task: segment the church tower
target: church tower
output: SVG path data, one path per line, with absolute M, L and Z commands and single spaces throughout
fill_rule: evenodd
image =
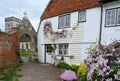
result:
M 18 26 L 21 22 L 21 20 L 13 16 L 11 17 L 9 17 L 5 18 L 5 30 L 6 32 L 10 30 L 12 29 L 10 28 L 18 27 Z

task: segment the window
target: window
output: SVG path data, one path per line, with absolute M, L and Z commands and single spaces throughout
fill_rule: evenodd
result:
M 22 49 L 24 49 L 24 44 L 22 44 Z
M 26 43 L 26 49 L 28 49 L 28 43 Z
M 116 9 L 109 9 L 111 10 L 107 10 L 106 13 L 106 26 L 115 26 L 116 18 Z
M 85 22 L 86 20 L 86 11 L 85 10 L 83 11 L 79 11 L 78 16 L 78 22 Z
M 117 15 L 117 25 L 120 25 L 120 8 L 118 8 Z
M 70 25 L 70 14 L 65 15 L 59 16 L 59 22 L 58 25 L 59 23 L 59 28 L 68 28 Z
M 68 53 L 68 44 L 59 44 L 59 54 L 62 55 L 67 55 Z
M 8 27 L 10 27 L 10 24 L 8 24 Z
M 120 25 L 120 8 L 113 8 L 115 9 L 110 9 L 106 10 L 106 15 L 105 26 L 115 26 Z
M 52 51 L 52 45 L 46 45 L 46 51 L 47 53 L 51 53 Z

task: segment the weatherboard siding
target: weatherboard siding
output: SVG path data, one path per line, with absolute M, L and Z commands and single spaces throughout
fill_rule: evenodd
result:
M 59 30 L 58 27 L 58 21 L 59 15 L 54 17 L 49 18 L 42 20 L 39 31 L 38 32 L 38 50 L 39 48 L 38 52 L 40 61 L 44 62 L 45 56 L 44 58 L 45 54 L 45 50 L 44 48 L 45 44 L 53 44 L 53 43 L 57 44 L 64 43 L 68 43 L 69 45 L 69 54 L 67 55 L 71 56 L 69 55 L 73 55 L 76 57 L 73 59 L 68 58 L 70 57 L 65 57 L 65 61 L 70 64 L 74 63 L 78 64 L 83 61 L 83 60 L 87 58 L 87 55 L 84 53 L 88 50 L 86 50 L 89 46 L 94 44 L 98 40 L 99 36 L 100 18 L 100 9 L 99 7 L 95 7 L 97 8 L 86 9 L 86 22 L 84 22 L 78 23 L 78 11 L 69 13 L 71 14 L 70 23 L 70 28 L 66 28 L 64 29 L 68 31 L 67 36 L 66 38 L 60 38 L 54 41 L 52 41 L 50 40 L 51 36 L 50 35 L 47 39 L 45 36 L 43 31 L 44 25 L 44 24 L 46 21 L 50 21 L 52 24 L 52 29 L 55 31 Z M 56 56 L 57 54 L 59 52 L 56 52 Z

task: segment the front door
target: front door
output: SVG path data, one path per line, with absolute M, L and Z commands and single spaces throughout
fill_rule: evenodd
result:
M 47 44 L 46 46 L 45 44 L 45 63 L 51 63 L 52 61 L 51 52 L 52 54 L 52 48 L 51 44 Z

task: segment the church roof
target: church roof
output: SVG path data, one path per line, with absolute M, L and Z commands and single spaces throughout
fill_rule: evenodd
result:
M 50 0 L 50 1 L 47 7 L 41 17 L 42 20 L 48 18 L 63 14 L 72 12 L 76 11 L 90 8 L 94 7 L 99 6 L 99 4 L 98 0 Z

